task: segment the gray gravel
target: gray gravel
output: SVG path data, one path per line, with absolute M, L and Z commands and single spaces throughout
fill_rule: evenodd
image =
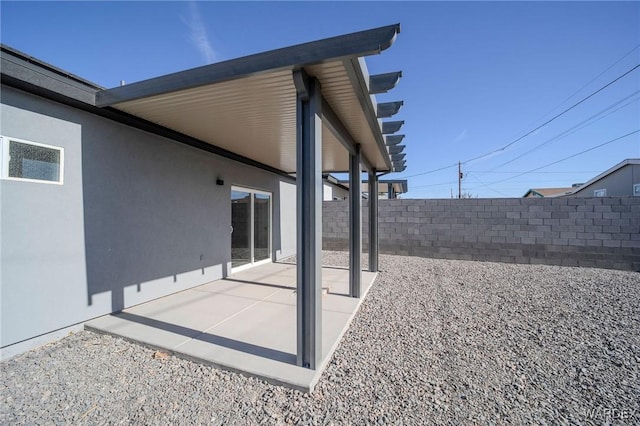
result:
M 440 260 L 381 255 L 382 271 L 311 396 L 174 357 L 154 359 L 152 350 L 116 338 L 83 332 L 1 363 L 0 423 L 5 424 L 298 424 L 492 424 L 639 424 L 640 416 L 640 273 L 609 270 Z M 347 264 L 346 253 L 325 253 L 325 264 Z

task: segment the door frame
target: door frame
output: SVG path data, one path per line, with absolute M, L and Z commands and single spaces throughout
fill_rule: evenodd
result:
M 229 194 L 229 198 L 231 201 L 231 192 L 236 191 L 249 193 L 251 194 L 250 211 L 250 216 L 249 220 L 250 224 L 250 233 L 249 237 L 250 245 L 250 262 L 246 264 L 235 267 L 231 266 L 231 273 L 251 268 L 256 266 L 274 262 L 273 261 L 272 243 L 273 227 L 273 214 L 272 210 L 273 206 L 273 192 L 235 185 L 231 185 L 231 189 Z M 269 224 L 268 247 L 268 251 L 269 255 L 267 259 L 255 261 L 255 222 L 254 195 L 256 194 L 269 196 L 268 217 Z M 232 209 L 230 218 L 231 222 L 231 226 L 233 229 L 233 211 Z M 233 265 L 233 257 L 231 260 L 231 265 Z

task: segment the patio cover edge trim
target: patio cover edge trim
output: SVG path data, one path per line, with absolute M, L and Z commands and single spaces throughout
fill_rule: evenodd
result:
M 365 113 L 366 118 L 378 148 L 386 165 L 386 169 L 379 168 L 378 171 L 391 171 L 393 168 L 389 152 L 382 134 L 382 127 L 376 113 L 376 108 L 373 104 L 367 87 L 367 83 L 361 67 L 360 61 L 356 58 L 351 58 L 348 60 L 344 60 L 343 64 L 353 84 L 356 88 L 355 92 L 359 102 Z
M 221 82 L 280 69 L 292 69 L 332 60 L 373 55 L 378 54 L 392 45 L 400 31 L 400 24 L 394 24 L 389 26 L 381 27 L 269 51 L 199 67 L 122 86 L 96 92 L 96 106 L 100 107 L 111 106 L 124 102 Z

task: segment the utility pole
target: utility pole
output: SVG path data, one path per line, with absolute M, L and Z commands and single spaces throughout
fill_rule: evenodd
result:
M 459 160 L 458 165 L 458 197 L 460 200 L 461 196 L 461 181 L 463 177 L 463 174 L 461 170 L 461 163 Z

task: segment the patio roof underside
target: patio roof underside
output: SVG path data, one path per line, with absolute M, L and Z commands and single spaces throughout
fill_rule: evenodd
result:
M 314 77 L 319 81 L 324 102 L 330 107 L 333 118 L 340 121 L 340 131 L 348 133 L 348 139 L 361 147 L 364 162 L 379 171 L 390 171 L 393 165 L 382 131 L 382 125 L 375 98 L 369 91 L 370 79 L 363 56 L 376 54 L 391 44 L 399 30 L 397 25 L 274 51 L 185 71 L 99 92 L 96 99 L 98 106 L 109 106 L 205 142 L 287 173 L 296 173 L 296 150 L 297 94 L 294 72 L 302 68 L 309 77 Z M 322 170 L 328 172 L 345 172 L 349 170 L 349 153 L 335 133 L 337 127 L 327 119 L 323 110 L 322 143 Z M 295 62 L 298 57 L 303 57 L 303 62 Z M 355 46 L 349 51 L 349 42 Z
M 403 183 L 399 182 L 384 182 L 384 181 L 378 183 L 378 192 L 385 192 L 385 193 L 389 191 L 390 187 L 392 187 L 395 193 L 398 194 L 402 194 L 407 192 L 406 183 L 403 186 Z

